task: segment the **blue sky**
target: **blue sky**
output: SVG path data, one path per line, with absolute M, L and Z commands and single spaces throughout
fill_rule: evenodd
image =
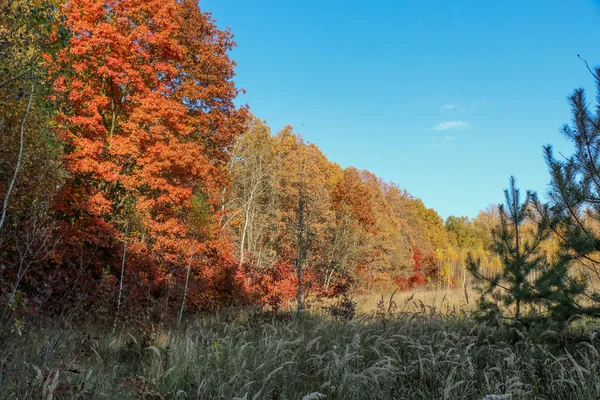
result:
M 433 1 L 429 0 L 365 1 L 312 0 L 294 1 L 201 0 L 201 9 L 212 12 L 220 27 L 231 27 L 238 44 L 231 57 L 238 63 L 236 83 L 247 91 L 238 101 L 250 105 L 252 112 L 269 123 L 275 132 L 290 123 L 309 141 L 317 144 L 331 160 L 341 165 L 367 169 L 386 180 L 395 182 L 437 210 L 443 218 L 452 215 L 476 216 L 479 210 L 503 201 L 503 191 L 511 174 L 516 176 L 519 187 L 545 192 L 548 176 L 542 153 L 542 146 L 550 143 L 568 155 L 571 149 L 559 133 L 560 126 L 571 119 L 566 97 L 578 86 L 588 89 L 588 100 L 595 100 L 593 80 L 576 54 L 580 54 L 593 65 L 600 64 L 600 1 L 578 0 Z

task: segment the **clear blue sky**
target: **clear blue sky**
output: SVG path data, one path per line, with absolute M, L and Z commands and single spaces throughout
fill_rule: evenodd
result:
M 341 165 L 367 169 L 388 181 L 394 181 L 446 217 L 450 215 L 474 216 L 488 205 L 501 202 L 510 175 L 515 174 L 519 187 L 545 192 L 548 177 L 541 146 L 551 143 L 568 155 L 571 149 L 559 133 L 560 126 L 571 119 L 566 98 L 576 86 L 593 90 L 593 80 L 576 54 L 580 53 L 593 65 L 600 63 L 600 0 L 515 0 L 495 1 L 399 0 L 393 1 L 313 0 L 293 1 L 201 0 L 201 8 L 212 13 L 219 26 L 232 28 L 239 46 L 231 53 L 237 64 L 237 84 L 248 92 L 238 100 L 250 105 L 252 112 L 269 123 L 274 132 L 291 123 L 308 141 L 316 143 L 331 160 Z M 592 90 L 587 94 L 590 101 L 596 99 Z

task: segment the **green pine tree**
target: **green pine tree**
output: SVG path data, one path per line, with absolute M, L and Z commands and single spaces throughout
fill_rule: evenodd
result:
M 558 322 L 563 322 L 577 316 L 600 316 L 600 295 L 589 283 L 600 280 L 600 67 L 593 71 L 588 68 L 594 77 L 597 88 L 597 106 L 590 109 L 583 89 L 579 88 L 569 97 L 572 113 L 572 124 L 563 126 L 562 131 L 567 140 L 573 144 L 575 149 L 573 154 L 567 158 L 561 155 L 560 159 L 555 158 L 551 145 L 545 147 L 545 156 L 551 175 L 551 180 L 549 193 L 550 203 L 544 207 L 536 197 L 533 201 L 538 209 L 546 208 L 549 212 L 547 216 L 560 243 L 559 255 L 548 273 L 539 280 L 540 288 L 550 303 L 549 310 L 552 318 Z
M 486 276 L 481 273 L 478 261 L 469 256 L 469 269 L 473 275 L 481 291 L 481 296 L 479 302 L 480 309 L 485 317 L 512 319 L 523 322 L 529 320 L 540 318 L 540 293 L 537 287 L 537 277 L 545 275 L 546 268 L 546 256 L 540 247 L 550 234 L 549 226 L 543 222 L 549 219 L 535 219 L 536 215 L 533 211 L 532 202 L 534 195 L 528 191 L 522 203 L 520 193 L 516 186 L 515 177 L 510 177 L 510 188 L 505 190 L 506 205 L 499 205 L 500 224 L 493 230 L 494 250 L 500 256 L 503 266 L 501 271 L 491 276 Z
M 506 207 L 500 205 L 500 225 L 494 232 L 495 251 L 500 255 L 504 267 L 501 273 L 490 277 L 482 275 L 475 260 L 470 259 L 469 268 L 482 288 L 480 307 L 485 316 L 511 317 L 522 322 L 541 322 L 563 328 L 578 317 L 600 317 L 600 294 L 590 283 L 600 281 L 600 68 L 592 72 L 596 82 L 598 95 L 595 111 L 589 107 L 583 89 L 577 89 L 569 98 L 572 110 L 572 124 L 563 126 L 563 134 L 575 147 L 574 153 L 569 157 L 554 158 L 552 146 L 545 146 L 545 156 L 551 175 L 548 204 L 543 204 L 535 193 L 528 192 L 525 201 L 521 203 L 514 179 L 510 180 L 510 187 L 506 192 Z M 541 250 L 541 244 L 551 236 L 559 242 L 559 252 L 549 259 Z M 523 231 L 527 218 L 535 223 L 536 228 Z

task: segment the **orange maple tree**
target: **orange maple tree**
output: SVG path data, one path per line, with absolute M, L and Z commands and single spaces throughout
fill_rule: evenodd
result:
M 224 167 L 232 143 L 244 128 L 247 112 L 246 107 L 238 108 L 232 102 L 239 92 L 233 83 L 234 65 L 227 53 L 234 45 L 231 33 L 217 29 L 209 14 L 203 13 L 194 2 L 169 0 L 73 0 L 64 5 L 65 24 L 71 33 L 70 42 L 53 63 L 55 98 L 60 105 L 56 120 L 56 129 L 64 143 L 64 162 L 69 175 L 56 204 L 56 211 L 62 216 L 64 236 L 69 238 L 66 249 L 89 248 L 111 249 L 93 265 L 96 277 L 107 264 L 116 270 L 119 251 L 113 251 L 127 244 L 128 271 L 133 271 L 148 282 L 163 280 L 166 275 L 180 276 L 180 267 L 190 259 L 197 277 L 210 257 L 226 264 L 230 262 L 227 252 L 227 238 L 219 237 L 217 229 L 212 229 L 219 211 L 220 194 L 228 183 Z M 193 197 L 206 203 L 206 214 L 201 227 L 190 227 L 189 218 Z

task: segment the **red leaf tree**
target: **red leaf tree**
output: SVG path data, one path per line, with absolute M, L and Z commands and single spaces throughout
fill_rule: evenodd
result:
M 243 130 L 247 115 L 246 108 L 236 108 L 233 102 L 239 91 L 233 83 L 234 65 L 227 53 L 235 45 L 229 32 L 218 29 L 208 14 L 201 12 L 195 2 L 168 0 L 73 0 L 64 5 L 66 24 L 72 35 L 68 44 L 53 64 L 55 95 L 61 109 L 56 118 L 56 129 L 64 144 L 64 163 L 69 174 L 55 208 L 61 218 L 66 245 L 57 261 L 64 264 L 83 248 L 109 249 L 90 261 L 91 272 L 98 278 L 102 267 L 111 267 L 116 275 L 121 266 L 121 249 L 128 244 L 125 274 L 159 286 L 167 275 L 173 275 L 179 283 L 183 265 L 191 264 L 195 277 L 200 277 L 202 265 L 214 260 L 228 264 L 227 256 L 214 255 L 227 246 L 216 229 L 221 193 L 228 182 L 224 168 L 233 141 Z M 204 218 L 191 218 L 193 198 L 199 199 L 206 205 Z

